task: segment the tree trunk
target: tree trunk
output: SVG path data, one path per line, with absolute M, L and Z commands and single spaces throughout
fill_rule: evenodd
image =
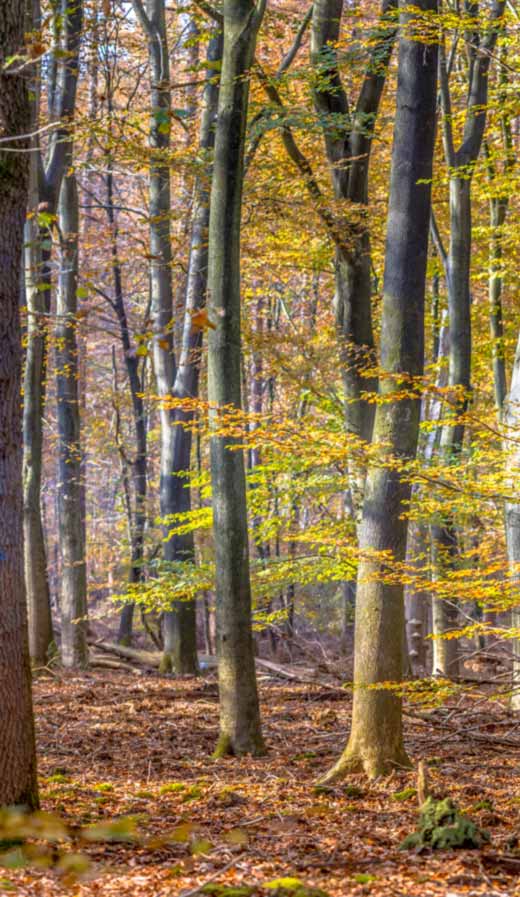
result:
M 212 167 L 210 163 L 195 182 L 190 250 L 180 356 L 172 391 L 176 399 L 189 399 L 198 397 L 202 339 L 202 329 L 194 326 L 194 315 L 205 306 L 208 270 L 208 236 L 210 209 L 210 188 Z M 192 442 L 190 423 L 194 414 L 178 405 L 164 414 L 168 421 L 164 454 L 164 474 L 161 478 L 161 515 L 177 514 L 191 511 L 191 494 L 189 474 Z M 164 614 L 164 648 L 163 669 L 171 668 L 182 674 L 196 674 L 198 670 L 196 635 L 196 601 L 179 601 L 173 609 Z M 222 55 L 222 37 L 220 33 L 210 39 L 207 54 L 207 83 L 205 89 L 199 143 L 201 155 L 209 158 L 213 152 L 219 89 L 217 79 Z M 194 561 L 194 548 L 193 533 L 173 535 L 164 544 L 164 560 L 172 562 Z M 165 525 L 166 536 L 172 526 Z
M 133 584 L 141 581 L 144 555 L 144 533 L 146 521 L 147 461 L 147 436 L 146 417 L 143 396 L 143 389 L 139 369 L 139 360 L 132 345 L 125 305 L 122 271 L 118 251 L 118 230 L 114 205 L 114 182 L 111 157 L 108 158 L 106 184 L 107 194 L 106 209 L 111 235 L 111 257 L 114 292 L 113 306 L 117 317 L 126 370 L 129 384 L 135 433 L 135 450 L 132 461 L 128 462 L 130 467 L 134 498 L 134 507 L 129 506 L 129 527 L 131 550 L 129 582 Z M 124 606 L 121 612 L 118 639 L 123 644 L 131 644 L 134 610 L 134 605 L 131 603 Z
M 24 438 L 23 477 L 24 500 L 23 511 L 25 574 L 29 624 L 29 641 L 31 658 L 37 666 L 46 666 L 54 643 L 46 553 L 41 506 L 43 419 L 45 392 L 48 315 L 50 308 L 50 269 L 48 263 L 48 252 L 41 249 L 42 237 L 36 222 L 29 220 L 26 225 L 25 272 L 25 290 L 27 309 L 26 351 L 23 390 L 23 434 Z
M 29 613 L 29 636 L 31 655 L 36 663 L 45 664 L 53 641 L 46 553 L 41 505 L 43 422 L 46 387 L 48 317 L 51 306 L 51 230 L 54 225 L 62 179 L 71 157 L 72 138 L 70 125 L 75 109 L 80 38 L 83 19 L 82 1 L 78 0 L 71 6 L 64 0 L 53 7 L 53 15 L 61 20 L 47 70 L 50 117 L 56 122 L 44 161 L 37 136 L 32 140 L 33 182 L 30 199 L 31 212 L 44 219 L 39 227 L 30 227 L 31 234 L 26 247 L 26 293 L 28 313 L 26 361 L 23 392 L 24 396 L 23 430 L 24 438 L 24 550 L 27 597 Z M 39 84 L 37 75 L 32 86 L 33 99 L 33 127 L 38 129 Z M 36 0 L 34 28 L 41 27 L 39 5 Z
M 374 130 L 386 77 L 386 73 L 396 36 L 394 0 L 383 0 L 379 24 L 372 35 L 373 49 L 355 106 L 351 112 L 345 90 L 342 85 L 335 49 L 339 39 L 343 0 L 315 0 L 313 7 L 311 42 L 311 56 L 316 78 L 313 94 L 315 107 L 321 122 L 325 122 L 324 139 L 335 198 L 352 203 L 359 220 L 348 253 L 338 246 L 335 261 L 335 309 L 345 401 L 346 430 L 370 442 L 374 418 L 374 404 L 363 399 L 364 395 L 377 389 L 376 377 L 366 375 L 374 362 L 374 343 L 371 308 L 371 258 L 369 221 L 367 213 L 369 164 Z M 352 504 L 359 511 L 363 500 L 364 472 L 356 471 L 352 478 Z
M 520 337 L 519 335 L 512 374 L 510 392 L 505 407 L 505 421 L 510 438 L 507 457 L 507 466 L 510 477 L 509 485 L 512 492 L 517 491 L 518 477 L 518 470 L 520 463 L 520 443 L 518 437 L 520 426 Z M 520 503 L 507 502 L 505 508 L 506 538 L 509 568 L 509 574 L 513 582 L 520 588 Z M 516 638 L 513 642 L 513 666 L 511 708 L 515 711 L 520 711 L 520 639 Z M 520 610 L 518 605 L 512 612 L 512 626 L 520 628 Z
M 490 328 L 493 350 L 493 375 L 495 402 L 499 418 L 501 419 L 507 392 L 506 365 L 502 305 L 503 279 L 502 270 L 503 260 L 502 237 L 502 231 L 506 218 L 508 206 L 508 197 L 491 198 L 490 205 L 490 223 L 491 227 L 489 289 Z
M 61 655 L 64 667 L 85 667 L 88 661 L 87 632 L 86 537 L 82 489 L 82 458 L 80 434 L 79 379 L 77 328 L 78 234 L 79 218 L 77 184 L 74 174 L 69 174 L 62 182 L 59 206 L 59 219 L 61 250 L 57 305 L 56 348 L 56 379 L 59 468 L 58 492 L 59 530 L 62 563 L 61 584 Z
M 224 0 L 224 45 L 211 198 L 209 238 L 209 319 L 215 329 L 210 329 L 208 343 L 208 392 L 214 430 L 218 426 L 220 409 L 241 407 L 240 251 L 242 195 L 244 171 L 244 148 L 249 89 L 249 69 L 253 61 L 257 33 L 265 11 L 265 0 Z M 251 598 L 245 476 L 243 452 L 234 448 L 238 440 L 212 433 L 210 446 L 216 556 L 216 595 L 218 668 L 220 700 L 220 736 L 215 755 L 257 753 L 264 751 L 261 729 L 254 659 L 251 617 Z
M 448 385 L 457 391 L 454 407 L 442 430 L 440 452 L 445 463 L 459 464 L 464 438 L 465 425 L 462 417 L 468 407 L 471 383 L 471 294 L 470 287 L 472 230 L 471 213 L 471 186 L 474 167 L 480 153 L 486 124 L 489 64 L 493 54 L 506 0 L 493 0 L 490 11 L 490 22 L 485 35 L 473 34 L 468 46 L 468 96 L 462 143 L 455 151 L 452 123 L 448 68 L 443 43 L 440 59 L 440 91 L 442 103 L 445 154 L 449 172 L 450 241 L 447 263 L 448 307 L 449 311 L 449 372 Z M 432 555 L 441 565 L 437 575 L 442 575 L 447 562 L 456 558 L 457 530 L 448 513 L 445 524 L 432 530 Z M 451 638 L 449 646 L 438 645 L 434 661 L 438 667 L 437 672 L 447 675 L 457 675 L 459 664 L 457 641 Z M 456 624 L 457 609 L 438 599 L 434 599 L 433 620 L 434 635 L 440 637 Z
M 28 193 L 28 166 L 27 141 L 16 139 L 10 152 L 0 152 L 0 262 L 2 273 L 0 285 L 0 492 L 2 497 L 0 509 L 0 677 L 2 692 L 0 703 L 0 805 L 26 805 L 33 810 L 38 804 L 36 762 L 23 561 L 22 423 L 20 409 L 21 375 L 21 337 L 19 315 L 20 282 L 24 219 Z M 0 5 L 0 132 L 8 137 L 27 134 L 30 128 L 30 110 L 24 71 L 20 76 L 9 70 L 8 58 L 24 51 L 25 4 L 16 0 Z
M 351 771 L 363 771 L 372 778 L 399 766 L 409 766 L 402 739 L 402 701 L 397 692 L 380 685 L 391 682 L 399 689 L 403 672 L 404 609 L 402 584 L 384 579 L 390 553 L 392 566 L 401 564 L 405 557 L 407 525 L 404 516 L 412 487 L 399 467 L 415 457 L 420 415 L 419 397 L 391 398 L 394 391 L 399 390 L 399 380 L 422 376 L 424 355 L 424 302 L 435 125 L 437 46 L 421 42 L 419 29 L 412 39 L 413 15 L 403 3 L 402 19 L 406 26 L 400 39 L 397 97 L 387 233 L 381 347 L 381 373 L 379 391 L 384 402 L 376 406 L 373 440 L 385 459 L 396 458 L 400 465 L 377 466 L 373 463 L 368 472 L 360 536 L 360 552 L 355 629 L 354 692 L 352 726 L 349 741 L 343 755 L 323 780 L 332 781 Z M 426 12 L 436 11 L 436 0 L 422 0 L 418 7 Z M 376 557 L 382 551 L 387 557 Z

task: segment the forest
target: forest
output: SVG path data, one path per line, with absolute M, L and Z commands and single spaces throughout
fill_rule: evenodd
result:
M 349 894 L 404 897 L 520 894 L 520 36 L 520 3 L 510 0 L 0 0 L 0 894 L 91 897 L 341 897 Z

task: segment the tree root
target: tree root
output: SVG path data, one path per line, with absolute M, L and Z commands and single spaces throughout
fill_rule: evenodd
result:
M 348 745 L 336 764 L 330 769 L 317 782 L 317 786 L 325 786 L 333 784 L 350 775 L 362 773 L 370 780 L 389 774 L 397 768 L 412 769 L 412 764 L 403 747 L 398 749 L 393 756 L 384 751 L 369 751 L 361 745 Z

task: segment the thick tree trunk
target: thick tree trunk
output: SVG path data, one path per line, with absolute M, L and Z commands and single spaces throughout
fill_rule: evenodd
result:
M 249 89 L 249 69 L 253 61 L 257 32 L 264 14 L 265 0 L 224 0 L 224 45 L 211 198 L 209 241 L 209 275 L 208 280 L 209 318 L 215 329 L 210 329 L 208 343 L 208 390 L 213 428 L 218 427 L 219 411 L 228 407 L 241 408 L 240 251 L 242 194 L 244 170 L 244 148 Z M 264 750 L 261 729 L 253 650 L 245 473 L 243 453 L 234 447 L 235 439 L 212 434 L 210 446 L 216 556 L 216 588 L 217 642 L 220 702 L 220 735 L 216 755 L 258 753 Z
M 22 423 L 20 409 L 21 374 L 21 337 L 19 315 L 20 282 L 24 218 L 26 210 L 28 183 L 28 148 L 25 141 L 17 139 L 9 152 L 0 152 L 0 264 L 2 272 L 0 283 L 0 495 L 0 679 L 2 693 L 0 703 L 0 805 L 26 805 L 32 809 L 38 806 L 36 762 L 23 562 Z M 24 51 L 25 4 L 16 0 L 0 5 L 0 132 L 3 138 L 27 134 L 30 127 L 30 109 L 24 73 L 18 76 L 9 67 L 8 58 Z
M 430 188 L 434 142 L 436 93 L 437 47 L 420 42 L 420 29 L 413 40 L 408 29 L 413 28 L 413 12 L 408 13 L 406 2 L 401 11 L 407 26 L 400 38 L 397 98 L 387 232 L 381 349 L 380 395 L 385 401 L 376 408 L 373 442 L 387 459 L 389 455 L 404 464 L 416 455 L 421 400 L 417 397 L 391 399 L 402 374 L 407 378 L 420 377 L 423 371 L 424 339 L 424 299 L 430 213 Z M 333 781 L 348 772 L 362 770 L 371 778 L 408 763 L 402 740 L 402 700 L 396 692 L 380 686 L 390 682 L 398 688 L 403 676 L 404 613 L 402 584 L 384 580 L 389 554 L 398 566 L 405 558 L 407 524 L 403 518 L 412 488 L 398 466 L 371 466 L 368 472 L 360 537 L 361 560 L 358 581 L 355 632 L 354 694 L 352 725 L 349 741 L 342 756 L 323 781 Z M 418 6 L 426 12 L 436 11 L 436 0 L 423 0 Z M 378 558 L 378 552 L 385 552 L 386 558 Z
M 59 470 L 58 490 L 59 534 L 62 561 L 61 582 L 61 655 L 64 667 L 85 667 L 88 661 L 87 630 L 86 538 L 82 488 L 82 458 L 80 434 L 79 377 L 77 330 L 78 235 L 79 223 L 78 196 L 75 175 L 69 174 L 62 182 L 58 216 L 61 244 L 60 270 L 57 303 L 56 348 L 56 381 Z

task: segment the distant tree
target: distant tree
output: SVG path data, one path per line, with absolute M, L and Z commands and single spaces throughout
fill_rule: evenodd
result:
M 28 168 L 27 139 L 22 138 L 30 130 L 30 110 L 25 74 L 16 72 L 16 61 L 10 64 L 9 59 L 23 52 L 25 21 L 25 3 L 20 0 L 0 4 L 0 124 L 2 141 L 12 138 L 8 145 L 0 143 L 0 261 L 2 272 L 0 283 L 0 629 L 0 805 L 23 804 L 33 808 L 38 804 L 35 750 L 23 561 L 22 426 L 20 397 L 22 356 L 19 309 L 23 231 L 28 189 Z
M 59 468 L 58 491 L 58 523 L 62 562 L 61 588 L 61 656 L 65 667 L 86 667 L 88 660 L 87 635 L 87 602 L 85 517 L 82 478 L 82 455 L 80 435 L 81 428 L 79 396 L 79 358 L 77 332 L 79 223 L 78 192 L 75 174 L 70 172 L 62 181 L 58 211 L 60 238 L 60 265 L 57 296 L 56 351 L 56 383 Z
M 31 657 L 39 663 L 46 663 L 49 650 L 53 642 L 53 633 L 50 606 L 46 551 L 41 503 L 43 435 L 43 417 L 45 408 L 48 337 L 52 284 L 52 235 L 57 216 L 61 185 L 70 161 L 73 138 L 70 123 L 74 115 L 79 69 L 78 64 L 83 15 L 82 0 L 62 0 L 52 5 L 53 39 L 49 63 L 46 67 L 49 117 L 54 126 L 45 152 L 40 145 L 39 135 L 33 136 L 31 157 L 32 171 L 29 205 L 33 217 L 28 220 L 25 253 L 26 302 L 28 307 L 27 344 L 24 383 L 24 546 Z M 38 71 L 33 84 L 33 124 L 36 129 L 39 119 L 40 75 Z M 37 30 L 42 26 L 39 2 L 32 4 L 33 14 L 32 26 Z

